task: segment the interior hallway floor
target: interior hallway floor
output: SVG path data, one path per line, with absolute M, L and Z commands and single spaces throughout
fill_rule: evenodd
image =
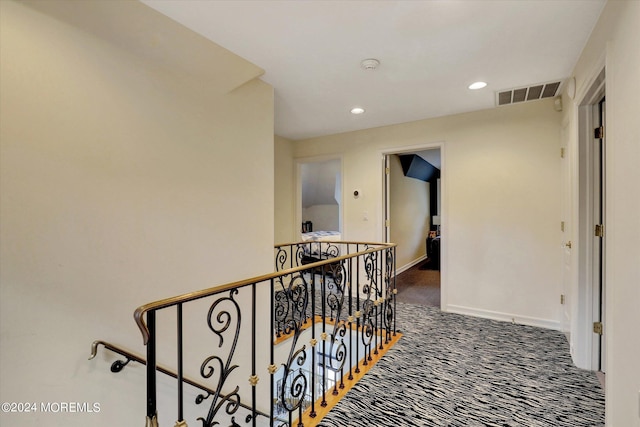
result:
M 440 271 L 436 270 L 428 269 L 429 265 L 427 261 L 423 261 L 396 276 L 396 286 L 398 290 L 397 301 L 406 303 L 437 307 L 440 308 Z

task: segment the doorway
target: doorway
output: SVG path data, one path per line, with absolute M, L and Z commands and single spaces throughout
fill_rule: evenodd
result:
M 442 225 L 443 210 L 442 195 L 442 169 L 443 163 L 442 144 L 432 144 L 383 152 L 383 235 L 386 242 L 397 243 L 396 254 L 398 301 L 442 307 L 442 287 L 445 264 L 443 260 L 441 242 L 444 238 L 444 229 Z
M 302 232 L 332 232 L 335 240 L 340 240 L 343 232 L 342 167 L 342 160 L 338 158 L 321 158 L 319 159 L 305 159 L 297 162 L 298 184 L 296 210 L 296 232 L 299 237 Z

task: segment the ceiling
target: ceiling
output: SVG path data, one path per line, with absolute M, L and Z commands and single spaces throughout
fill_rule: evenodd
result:
M 455 0 L 428 1 L 362 0 L 354 1 L 336 0 L 233 0 L 229 1 L 169 0 L 142 0 L 142 2 L 265 70 L 261 79 L 275 87 L 275 131 L 278 135 L 295 140 L 496 107 L 495 95 L 498 91 L 568 78 L 603 8 L 605 0 Z M 377 58 L 381 63 L 375 71 L 361 69 L 360 62 L 368 58 Z M 488 82 L 487 88 L 473 91 L 467 86 L 476 81 Z M 355 105 L 366 109 L 364 114 L 354 115 L 349 112 Z

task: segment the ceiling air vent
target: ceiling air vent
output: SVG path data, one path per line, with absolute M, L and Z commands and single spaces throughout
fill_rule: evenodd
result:
M 496 101 L 498 106 L 506 105 L 523 102 L 539 100 L 539 99 L 550 98 L 554 97 L 558 94 L 561 83 L 560 81 L 546 83 L 533 85 L 528 87 L 510 89 L 496 92 Z

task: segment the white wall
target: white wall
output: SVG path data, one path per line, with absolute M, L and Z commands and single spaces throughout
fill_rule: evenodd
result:
M 606 6 L 574 70 L 577 90 L 576 102 L 580 100 L 603 65 L 606 66 L 606 138 L 606 299 L 605 333 L 607 350 L 606 373 L 606 425 L 610 427 L 627 426 L 640 426 L 640 341 L 638 331 L 640 327 L 640 252 L 640 170 L 640 129 L 638 125 L 640 114 L 640 103 L 637 98 L 640 91 L 640 26 L 640 1 L 609 1 Z M 571 99 L 565 93 L 563 97 L 565 120 L 569 121 L 574 139 L 571 144 L 577 151 L 577 110 Z M 571 329 L 581 326 L 573 324 Z M 575 305 L 579 298 L 574 298 Z
M 300 224 L 294 224 L 295 220 L 295 208 L 293 204 L 295 197 L 295 186 L 296 174 L 293 159 L 293 142 L 283 137 L 275 136 L 275 174 L 275 244 L 281 243 L 299 241 Z
M 338 204 L 326 204 L 324 205 L 313 205 L 306 208 L 302 208 L 302 221 L 312 221 L 314 231 L 340 231 L 339 220 L 339 213 L 340 209 Z
M 134 308 L 150 301 L 273 271 L 273 89 L 256 79 L 262 71 L 136 2 L 41 2 L 31 6 L 4 0 L 0 2 L 1 213 L 0 399 L 4 402 L 97 402 L 102 406 L 99 414 L 22 414 L 0 413 L 0 424 L 8 426 L 64 425 L 69 426 L 141 426 L 145 417 L 144 370 L 132 364 L 118 375 L 108 370 L 115 357 L 102 350 L 98 358 L 88 362 L 90 343 L 102 338 L 144 355 L 141 336 L 132 319 Z M 163 406 L 162 424 L 174 423 L 175 407 Z M 247 157 L 251 163 L 238 174 L 238 165 L 227 160 Z M 245 76 L 237 90 L 238 76 Z M 149 45 L 140 50 L 140 40 Z
M 356 187 L 363 192 L 359 198 L 346 197 L 343 209 L 347 234 L 344 238 L 351 240 L 382 240 L 382 152 L 397 148 L 405 149 L 443 141 L 442 212 L 442 303 L 445 310 L 464 312 L 555 328 L 560 328 L 559 296 L 560 292 L 559 230 L 560 203 L 558 162 L 560 138 L 560 114 L 554 110 L 552 99 L 518 105 L 300 141 L 295 144 L 295 157 L 339 154 L 343 156 L 345 193 L 350 194 Z
M 398 270 L 426 256 L 426 239 L 428 235 L 430 226 L 430 183 L 421 180 L 405 176 L 399 157 L 391 154 L 390 159 L 390 235 L 391 241 L 397 244 L 396 253 L 396 265 Z

